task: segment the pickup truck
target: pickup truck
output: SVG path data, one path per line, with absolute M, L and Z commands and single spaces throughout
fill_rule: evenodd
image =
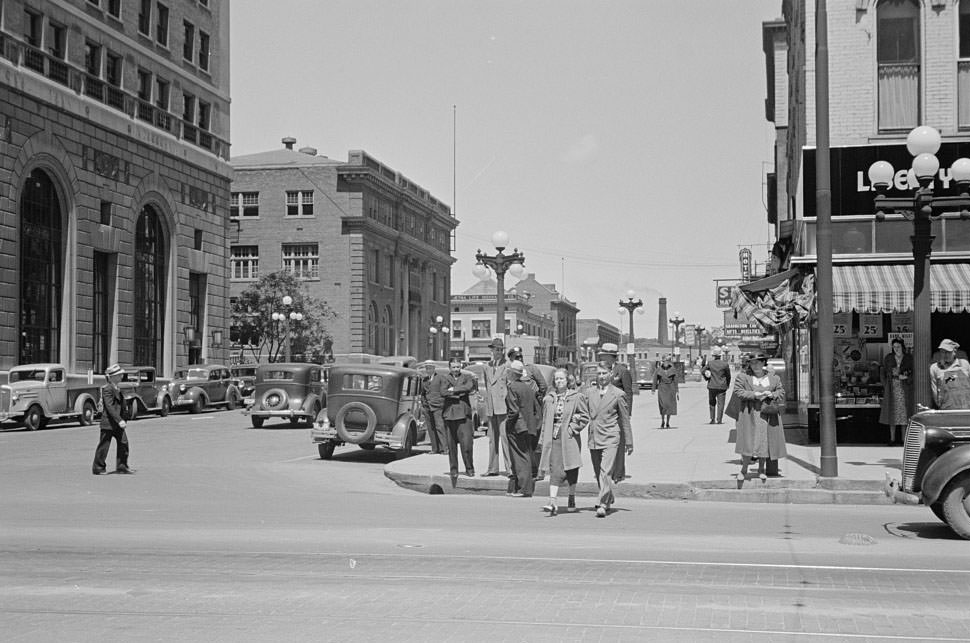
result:
M 68 374 L 64 365 L 53 363 L 42 363 L 15 366 L 9 371 L 7 384 L 0 386 L 0 421 L 11 421 L 22 423 L 30 431 L 46 427 L 50 421 L 77 419 L 82 426 L 93 424 L 97 411 L 97 404 L 100 398 L 100 385 L 95 383 L 94 375 Z

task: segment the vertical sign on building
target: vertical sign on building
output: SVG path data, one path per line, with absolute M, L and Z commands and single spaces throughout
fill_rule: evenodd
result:
M 741 276 L 742 282 L 748 282 L 751 280 L 752 260 L 752 252 L 750 248 L 742 248 L 739 252 L 739 257 Z

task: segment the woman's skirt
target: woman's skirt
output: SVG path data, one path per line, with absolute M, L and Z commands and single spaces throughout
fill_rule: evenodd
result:
M 550 485 L 560 486 L 566 484 L 577 484 L 579 468 L 564 470 L 563 446 L 560 436 L 554 438 L 551 446 L 549 467 L 550 473 Z

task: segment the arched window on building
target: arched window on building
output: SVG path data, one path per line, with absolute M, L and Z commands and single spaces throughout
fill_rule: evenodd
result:
M 878 130 L 883 131 L 912 129 L 920 124 L 920 29 L 919 4 L 914 0 L 881 0 L 877 7 L 878 113 Z
M 164 229 L 158 212 L 151 205 L 146 205 L 139 214 L 135 227 L 134 292 L 133 304 L 134 340 L 133 363 L 139 365 L 148 365 L 160 370 L 162 366 L 166 285 L 166 246 Z
M 376 303 L 372 302 L 368 308 L 367 343 L 367 347 L 366 352 L 374 354 L 378 354 L 378 311 Z
M 62 223 L 60 203 L 52 180 L 44 170 L 34 169 L 23 186 L 20 211 L 20 336 L 18 359 L 19 364 L 59 361 L 58 348 L 62 285 Z
M 958 5 L 959 9 L 959 44 L 958 77 L 958 124 L 961 129 L 970 127 L 970 0 L 961 0 Z

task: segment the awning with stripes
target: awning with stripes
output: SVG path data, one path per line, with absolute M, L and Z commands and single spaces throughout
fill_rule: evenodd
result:
M 835 312 L 905 312 L 913 309 L 913 265 L 880 264 L 876 265 L 839 265 L 833 267 L 833 295 Z M 931 309 L 935 312 L 970 312 L 970 263 L 954 264 L 932 264 L 930 269 Z

